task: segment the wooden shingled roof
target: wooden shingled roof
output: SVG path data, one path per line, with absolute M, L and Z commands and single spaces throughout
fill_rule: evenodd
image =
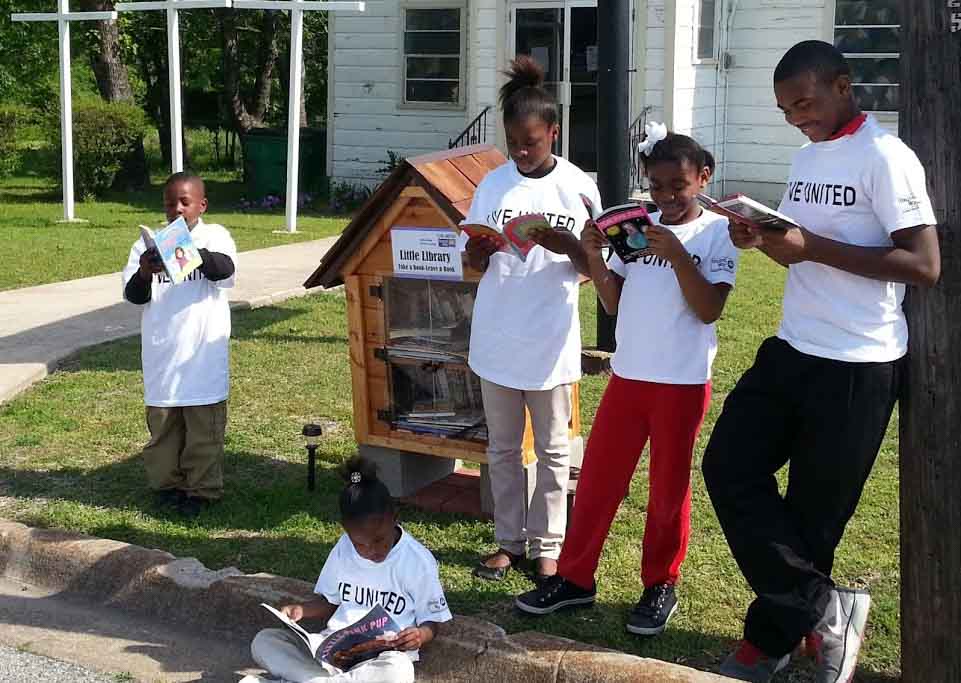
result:
M 304 283 L 305 288 L 337 286 L 342 283 L 342 268 L 374 227 L 382 213 L 387 210 L 405 187 L 412 185 L 422 187 L 454 224 L 460 223 L 466 216 L 476 188 L 486 174 L 506 161 L 502 153 L 491 145 L 474 145 L 411 158 L 403 160 L 362 206 L 336 242 L 324 256 L 319 266 Z

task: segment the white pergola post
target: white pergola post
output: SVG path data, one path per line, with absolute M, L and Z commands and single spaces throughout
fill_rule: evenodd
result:
M 365 2 L 332 0 L 233 0 L 233 7 L 240 9 L 286 10 L 291 11 L 290 66 L 288 103 L 288 131 L 286 213 L 286 233 L 297 233 L 298 186 L 299 164 L 300 115 L 300 97 L 302 88 L 303 72 L 302 60 L 303 50 L 303 11 L 365 11 Z
M 176 173 L 184 170 L 181 81 L 179 27 L 179 9 L 221 9 L 231 7 L 231 0 L 166 0 L 152 1 L 141 2 L 122 2 L 114 4 L 118 11 L 165 11 L 167 23 L 168 68 L 171 149 L 171 172 Z
M 117 11 L 89 12 L 69 12 L 68 0 L 58 0 L 58 10 L 54 13 L 13 13 L 10 20 L 18 22 L 58 21 L 59 43 L 60 101 L 62 151 L 62 173 L 64 216 L 64 221 L 69 222 L 76 221 L 75 210 L 73 166 L 71 68 L 70 29 L 70 21 L 88 21 L 92 20 L 109 21 L 117 20 Z

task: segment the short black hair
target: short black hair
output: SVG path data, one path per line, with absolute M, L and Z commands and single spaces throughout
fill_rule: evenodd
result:
M 707 167 L 712 175 L 715 169 L 715 160 L 712 154 L 701 146 L 697 141 L 686 135 L 669 132 L 666 138 L 656 143 L 648 155 L 641 155 L 645 171 L 649 169 L 650 165 L 659 162 L 674 162 L 681 163 L 686 161 L 698 170 Z
M 348 523 L 362 520 L 371 517 L 394 513 L 395 507 L 394 502 L 386 486 L 377 476 L 375 463 L 358 455 L 350 458 L 340 469 L 340 473 L 346 484 L 340 495 L 339 502 L 342 523 Z
M 557 101 L 543 86 L 545 76 L 544 69 L 529 55 L 522 54 L 516 56 L 504 73 L 509 79 L 499 90 L 499 102 L 503 111 L 503 117 L 505 124 L 535 116 L 550 126 L 559 122 Z
M 774 83 L 776 84 L 804 73 L 813 73 L 821 83 L 832 83 L 841 76 L 851 76 L 850 66 L 841 51 L 831 44 L 823 41 L 809 40 L 798 43 L 788 50 L 778 63 L 774 73 Z
M 183 171 L 174 173 L 168 177 L 164 185 L 164 189 L 165 189 L 176 183 L 181 182 L 196 185 L 200 188 L 202 196 L 206 196 L 205 182 L 200 176 L 190 172 Z

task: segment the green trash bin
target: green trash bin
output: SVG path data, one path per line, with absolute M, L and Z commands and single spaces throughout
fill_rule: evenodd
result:
M 268 195 L 286 196 L 287 132 L 274 129 L 252 129 L 243 137 L 244 175 L 249 200 L 259 200 Z M 300 155 L 298 185 L 300 193 L 314 193 L 321 189 L 326 178 L 326 129 L 302 128 L 300 132 Z

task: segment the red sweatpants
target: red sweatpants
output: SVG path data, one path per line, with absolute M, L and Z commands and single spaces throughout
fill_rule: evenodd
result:
M 592 588 L 601 552 L 618 507 L 629 491 L 630 481 L 646 443 L 650 436 L 649 496 L 641 562 L 641 578 L 645 588 L 661 583 L 677 583 L 680 566 L 686 555 L 689 540 L 691 495 L 690 474 L 694 445 L 710 401 L 710 385 L 672 385 L 630 380 L 613 375 L 601 400 L 589 437 L 569 528 L 559 560 L 559 575 L 586 589 Z

